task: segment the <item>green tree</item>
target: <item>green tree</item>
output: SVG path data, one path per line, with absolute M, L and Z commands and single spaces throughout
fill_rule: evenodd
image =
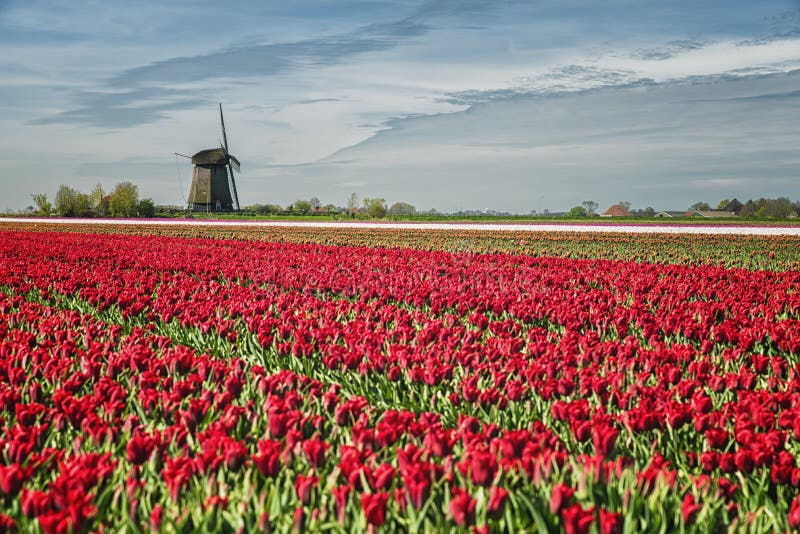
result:
M 292 211 L 296 213 L 307 214 L 311 209 L 311 203 L 306 200 L 297 200 L 292 206 Z
M 106 217 L 110 216 L 110 199 L 111 199 L 110 195 L 104 195 L 100 201 L 96 209 L 97 215 L 101 217 Z
M 412 205 L 408 203 L 404 202 L 395 202 L 388 210 L 388 214 L 393 215 L 413 215 L 417 213 L 416 208 Z
M 568 213 L 568 217 L 578 218 L 579 217 L 583 217 L 587 216 L 587 210 L 585 207 L 581 206 L 574 206 Z
M 707 202 L 699 201 L 697 202 L 696 202 L 690 206 L 690 210 L 697 211 L 707 211 L 711 209 L 709 204 Z
M 382 218 L 386 215 L 387 211 L 386 203 L 385 199 L 381 198 L 364 198 L 363 202 L 364 208 L 368 215 L 373 218 Z
M 110 196 L 109 201 L 109 208 L 111 217 L 136 217 L 139 202 L 138 195 L 138 187 L 129 181 L 125 181 L 117 184 Z
M 62 184 L 57 191 L 55 198 L 55 210 L 58 215 L 64 217 L 71 217 L 75 216 L 77 191 L 67 186 Z
M 90 196 L 84 193 L 77 192 L 75 196 L 75 205 L 74 212 L 75 216 L 82 217 L 90 217 L 93 213 Z
M 99 208 L 103 198 L 106 196 L 104 189 L 100 183 L 98 183 L 89 195 L 91 207 L 96 210 Z
M 722 199 L 718 204 L 716 209 L 721 210 L 725 209 L 728 205 L 730 203 L 730 199 L 729 199 L 725 198 L 727 199 Z
M 250 214 L 259 215 L 278 213 L 282 212 L 283 208 L 279 205 L 273 204 L 254 204 L 256 205 L 246 206 L 243 208 L 243 212 Z
M 146 218 L 153 218 L 155 215 L 155 206 L 151 198 L 146 198 L 139 201 L 138 208 L 138 216 Z
M 37 194 L 31 195 L 33 200 L 37 207 L 37 214 L 42 215 L 49 215 L 53 209 L 52 205 L 47 198 L 46 194 L 39 193 Z

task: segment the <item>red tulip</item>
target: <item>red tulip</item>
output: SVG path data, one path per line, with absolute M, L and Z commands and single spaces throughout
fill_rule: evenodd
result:
M 365 494 L 361 494 L 361 505 L 367 520 L 368 524 L 377 526 L 382 525 L 385 521 L 386 506 L 389 495 L 385 492 L 379 492 L 381 493 Z
M 311 475 L 304 475 L 300 474 L 296 476 L 294 486 L 299 500 L 305 505 L 310 504 L 313 489 L 319 482 L 319 477 Z
M 502 516 L 509 493 L 506 489 L 498 486 L 493 486 L 490 491 L 487 506 L 487 516 L 493 519 L 498 519 Z
M 591 507 L 587 509 L 582 508 L 580 504 L 576 503 L 562 510 L 562 517 L 566 534 L 585 534 L 589 531 L 594 520 L 594 509 Z
M 313 439 L 304 441 L 302 445 L 302 449 L 310 464 L 315 467 L 320 467 L 324 464 L 326 452 L 329 448 L 328 444 L 322 441 Z
M 470 525 L 474 522 L 474 513 L 476 501 L 464 490 L 455 487 L 453 495 L 450 500 L 449 509 L 449 514 L 457 526 L 464 527 Z
M 623 531 L 623 518 L 621 513 L 617 512 L 611 512 L 601 508 L 599 510 L 599 525 L 601 534 L 621 534 Z
M 26 478 L 25 472 L 23 470 L 18 464 L 14 463 L 7 466 L 0 466 L 0 490 L 7 496 L 14 497 L 18 494 L 24 483 Z
M 332 491 L 336 505 L 338 522 L 345 523 L 345 515 L 347 502 L 351 489 L 347 484 L 343 486 L 339 486 L 332 488 Z
M 701 506 L 696 503 L 694 497 L 691 493 L 687 493 L 683 499 L 681 509 L 683 520 L 686 525 L 693 523 L 695 517 Z
M 128 461 L 135 465 L 141 465 L 147 461 L 155 448 L 155 443 L 153 439 L 147 436 L 137 433 L 128 441 L 126 448 L 126 453 Z
M 555 515 L 558 515 L 562 510 L 570 501 L 576 490 L 562 483 L 557 483 L 553 488 L 551 493 L 550 508 L 550 512 Z
M 800 528 L 800 495 L 793 499 L 790 505 L 788 520 L 790 527 L 795 528 Z

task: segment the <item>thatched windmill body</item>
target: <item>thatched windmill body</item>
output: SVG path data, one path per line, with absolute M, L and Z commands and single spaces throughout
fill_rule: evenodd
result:
M 198 152 L 191 157 L 191 161 L 195 165 L 188 200 L 189 209 L 193 211 L 231 211 L 240 209 L 234 175 L 234 170 L 240 173 L 240 164 L 237 158 L 229 153 L 225 127 L 221 104 L 219 104 L 223 143 L 220 148 L 209 149 Z

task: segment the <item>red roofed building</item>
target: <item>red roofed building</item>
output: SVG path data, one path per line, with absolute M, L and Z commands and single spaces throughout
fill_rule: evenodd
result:
M 621 205 L 615 204 L 606 210 L 601 216 L 604 217 L 630 217 L 631 215 L 627 209 Z

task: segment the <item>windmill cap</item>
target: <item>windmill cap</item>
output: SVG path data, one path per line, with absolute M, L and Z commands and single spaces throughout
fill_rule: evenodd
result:
M 228 161 L 224 149 L 219 148 L 200 151 L 192 156 L 192 163 L 196 165 L 227 165 Z

